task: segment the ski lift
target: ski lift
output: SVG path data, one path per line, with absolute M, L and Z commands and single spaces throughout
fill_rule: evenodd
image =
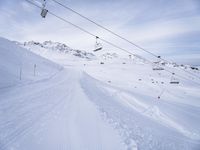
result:
M 158 65 L 154 65 L 153 68 L 154 71 L 160 70 L 164 70 L 164 68 L 163 68 Z
M 175 73 L 172 73 L 171 80 L 170 79 L 170 84 L 179 84 L 179 82 L 178 78 L 175 77 Z
M 160 99 L 163 94 L 164 94 L 165 90 L 166 89 L 162 89 L 162 90 L 158 96 L 157 98 Z
M 157 70 L 164 70 L 164 68 L 162 67 L 160 67 L 160 60 L 161 56 L 157 56 L 158 60 L 156 62 L 155 61 L 153 66 L 152 69 L 156 71 Z
M 96 37 L 95 50 L 92 51 L 96 52 L 102 50 L 103 47 L 101 43 L 98 41 L 99 37 L 97 35 Z
M 45 18 L 48 12 L 48 11 L 49 10 L 45 9 L 46 5 L 46 0 L 44 0 L 42 5 L 42 9 L 41 14 L 42 18 Z

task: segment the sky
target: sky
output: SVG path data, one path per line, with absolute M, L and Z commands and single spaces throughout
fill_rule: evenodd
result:
M 181 63 L 196 65 L 200 65 L 200 0 L 100 0 L 56 0 L 75 10 L 100 24 L 146 49 L 153 53 L 161 56 L 166 59 Z M 91 51 L 94 49 L 95 38 L 52 16 L 49 13 L 45 19 L 40 17 L 40 12 L 41 10 L 23 0 L 0 0 L 0 36 L 11 40 L 23 42 L 32 40 L 41 42 L 47 40 L 62 42 L 73 48 Z M 138 49 L 132 45 L 116 37 L 102 29 L 76 15 L 60 6 L 51 0 L 47 0 L 46 8 L 50 11 L 87 30 L 94 34 L 107 40 L 133 53 L 152 59 L 148 54 Z M 105 51 L 120 51 L 104 43 L 102 43 Z M 37 4 L 41 5 L 42 0 L 31 0 Z

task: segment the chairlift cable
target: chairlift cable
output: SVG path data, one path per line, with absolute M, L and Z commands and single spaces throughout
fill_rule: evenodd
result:
M 86 33 L 96 38 L 97 37 L 102 41 L 105 43 L 106 43 L 114 47 L 123 51 L 127 53 L 135 56 L 139 58 L 138 56 L 131 52 L 112 43 L 90 32 L 75 24 L 61 17 L 50 11 L 48 11 L 48 13 L 57 18 L 73 26 Z M 181 78 L 185 80 L 191 81 L 199 85 L 200 85 L 200 83 L 196 82 L 193 80 L 186 78 L 183 76 L 176 74 L 175 74 L 176 76 Z M 41 9 L 42 7 L 29 0 L 24 0 L 31 4 Z M 154 63 L 149 60 L 145 58 L 140 56 L 140 57 L 146 61 L 150 64 L 153 65 Z M 169 70 L 165 69 L 164 69 L 164 71 L 168 72 L 168 73 L 172 74 L 175 73 Z
M 154 53 L 151 52 L 135 43 L 122 36 L 107 28 L 100 24 L 85 16 L 71 8 L 67 6 L 56 0 L 51 0 L 54 2 L 58 4 L 68 10 L 76 14 L 92 23 L 101 28 L 116 36 L 121 39 L 127 42 L 141 50 L 157 58 L 159 58 L 164 61 L 168 63 L 174 62 L 172 60 L 171 62 L 167 60 L 162 58 L 163 57 L 160 57 Z M 195 74 L 191 73 L 191 72 L 181 68 L 177 68 L 181 70 L 182 70 L 187 73 L 199 79 L 200 79 L 200 77 Z
M 58 4 L 67 9 L 83 18 L 96 25 L 105 30 L 118 37 L 128 42 L 138 48 L 143 50 L 144 51 L 154 56 L 154 57 L 158 57 L 157 55 L 153 54 L 154 53 L 148 51 L 136 44 L 132 42 L 118 34 L 105 27 L 94 21 L 83 15 L 69 7 L 63 4 L 56 0 L 51 0 Z

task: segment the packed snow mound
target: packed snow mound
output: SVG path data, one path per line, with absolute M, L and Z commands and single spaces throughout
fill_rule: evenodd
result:
M 10 41 L 3 38 L 0 38 L 0 88 L 11 86 L 12 86 L 18 83 L 30 81 L 35 80 L 39 78 L 45 78 L 45 77 L 55 73 L 57 71 L 62 67 L 54 63 L 50 62 L 50 61 L 20 47 L 14 43 Z
M 32 41 L 28 41 L 30 42 L 24 42 L 23 44 L 19 44 L 22 46 L 29 49 L 30 50 L 34 52 L 43 56 L 45 56 L 45 54 L 53 52 L 55 54 L 71 55 L 72 57 L 74 56 L 83 59 L 89 59 L 87 60 L 95 59 L 95 55 L 92 53 L 87 52 L 83 50 L 79 50 L 73 49 L 69 47 L 65 44 L 57 42 L 48 41 L 44 41 L 43 43 Z

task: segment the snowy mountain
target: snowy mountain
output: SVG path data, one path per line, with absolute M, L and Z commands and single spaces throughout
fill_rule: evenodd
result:
M 144 150 L 198 150 L 200 146 L 200 105 L 199 78 L 200 74 L 199 70 L 187 68 L 187 70 L 196 75 L 197 77 L 193 77 L 178 66 L 173 67 L 173 64 L 162 64 L 164 68 L 172 71 L 181 76 L 178 80 L 180 84 L 171 84 L 172 74 L 164 70 L 153 70 L 152 66 L 139 57 L 131 56 L 126 59 L 119 56 L 119 54 L 107 53 L 104 58 L 90 59 L 79 57 L 73 55 L 76 51 L 70 51 L 68 47 L 61 44 L 50 42 L 25 44 L 26 49 L 14 43 L 2 38 L 0 38 L 0 124 L 0 149 L 5 150 L 57 150 L 61 149 L 66 150 L 70 149 L 75 150 L 89 149 L 94 150 L 135 150 L 139 149 Z M 22 78 L 20 79 L 20 70 L 22 70 Z M 55 64 L 51 60 L 60 64 Z M 102 64 L 98 62 L 105 62 Z
M 100 52 L 94 53 L 87 52 L 83 50 L 76 50 L 69 47 L 65 44 L 57 42 L 47 41 L 43 42 L 43 43 L 32 41 L 21 43 L 15 41 L 14 43 L 15 43 L 21 47 L 25 48 L 37 54 L 50 60 L 63 65 L 63 66 L 68 65 L 74 65 L 74 62 L 77 61 L 82 61 L 83 64 L 88 63 L 87 61 L 92 61 L 90 60 L 97 61 L 101 61 L 101 63 L 103 63 L 107 61 L 111 61 L 115 62 L 115 61 L 119 60 L 123 63 L 128 60 L 132 60 L 136 63 L 140 63 L 143 64 L 148 62 L 145 59 L 138 55 L 121 55 L 115 52 L 108 51 L 104 50 Z
M 22 47 L 26 48 L 34 52 L 43 56 L 48 55 L 48 53 L 50 53 L 54 55 L 58 54 L 67 55 L 69 56 L 70 54 L 72 57 L 74 56 L 79 58 L 91 60 L 96 58 L 95 57 L 94 54 L 81 50 L 79 50 L 73 49 L 69 47 L 65 44 L 57 42 L 48 41 L 44 41 L 43 43 L 33 41 L 29 41 L 29 42 L 20 43 L 16 43 L 18 44 Z
M 18 42 L 14 42 L 18 45 L 46 58 L 53 60 L 53 61 L 57 59 L 55 58 L 61 59 L 62 57 L 62 63 L 64 58 L 69 60 L 69 59 L 74 61 L 75 59 L 90 60 L 94 60 L 98 59 L 103 61 L 104 60 L 123 59 L 129 59 L 133 60 L 137 63 L 148 63 L 145 59 L 138 55 L 134 55 L 120 56 L 121 55 L 115 52 L 107 52 L 105 49 L 103 52 L 97 53 L 93 53 L 87 52 L 83 50 L 79 50 L 73 49 L 67 46 L 66 44 L 57 42 L 49 41 L 45 41 L 42 43 L 33 41 L 29 41 L 29 42 L 20 43 Z M 177 67 L 189 68 L 194 70 L 198 70 L 198 67 L 195 67 L 187 65 L 179 65 L 173 62 L 169 64 L 169 63 L 162 61 L 158 61 L 160 62 L 154 62 L 160 65 L 166 65 L 170 66 Z M 58 62 L 60 61 L 55 61 Z

